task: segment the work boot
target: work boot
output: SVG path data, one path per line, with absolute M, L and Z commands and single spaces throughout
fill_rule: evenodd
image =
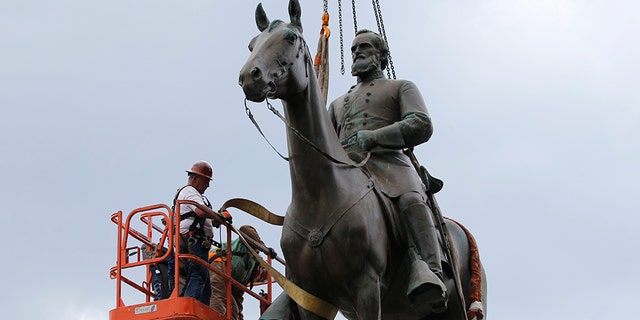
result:
M 412 263 L 410 273 L 410 279 L 407 294 L 410 301 L 414 304 L 428 303 L 435 312 L 441 312 L 446 309 L 447 297 L 447 290 L 442 279 L 442 269 L 437 231 L 434 224 L 432 214 L 426 204 L 415 204 L 402 211 L 402 215 L 404 219 L 407 230 L 412 259 Z

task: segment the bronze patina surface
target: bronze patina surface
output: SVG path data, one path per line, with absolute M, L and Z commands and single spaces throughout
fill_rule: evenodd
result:
M 341 140 L 336 132 L 337 121 L 333 121 L 325 106 L 313 69 L 312 58 L 302 36 L 301 9 L 297 0 L 291 0 L 289 4 L 290 23 L 278 20 L 270 22 L 260 4 L 257 9 L 255 18 L 259 33 L 249 44 L 251 54 L 240 72 L 239 82 L 248 100 L 259 102 L 268 99 L 281 99 L 288 124 L 287 136 L 292 193 L 291 201 L 285 216 L 280 245 L 287 263 L 286 276 L 301 288 L 318 297 L 337 306 L 347 319 L 466 319 L 462 310 L 469 309 L 471 280 L 469 239 L 461 227 L 448 220 L 446 224 L 456 260 L 452 267 L 459 271 L 465 299 L 464 306 L 459 305 L 459 300 L 449 299 L 448 308 L 442 313 L 434 313 L 431 305 L 419 301 L 412 303 L 407 296 L 411 260 L 403 234 L 394 230 L 403 229 L 397 220 L 398 214 L 385 214 L 391 203 L 382 201 L 385 195 L 393 197 L 421 184 L 418 179 L 413 186 L 408 182 L 397 190 L 392 183 L 385 186 L 363 168 L 356 166 L 350 155 L 358 162 L 369 150 L 361 145 L 348 154 L 342 142 L 358 131 L 341 133 Z M 260 319 L 323 319 L 317 315 L 295 306 L 284 292 Z M 458 294 L 448 266 L 443 269 L 444 282 L 450 297 Z M 379 102 L 389 99 L 385 91 L 373 93 L 369 98 Z M 366 99 L 367 91 L 353 90 L 356 99 Z M 387 90 L 395 90 L 411 82 L 400 82 L 389 85 Z M 424 120 L 423 111 L 414 111 L 419 121 Z

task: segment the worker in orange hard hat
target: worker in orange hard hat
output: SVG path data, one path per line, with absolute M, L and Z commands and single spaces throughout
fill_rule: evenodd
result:
M 211 204 L 204 193 L 208 188 L 213 177 L 213 168 L 207 161 L 197 161 L 186 171 L 188 175 L 188 181 L 186 185 L 178 189 L 174 198 L 173 207 L 174 212 L 178 211 L 180 215 L 180 252 L 192 254 L 205 261 L 208 261 L 208 253 L 213 240 L 213 227 L 218 226 L 225 220 L 230 220 L 230 217 L 226 218 L 217 212 L 213 211 Z M 198 262 L 190 259 L 180 262 L 186 266 L 186 281 L 182 295 L 195 298 L 204 304 L 209 305 L 211 290 L 209 279 L 209 270 Z M 174 270 L 173 256 L 170 256 L 169 267 L 170 280 L 169 284 L 170 292 L 172 291 Z M 201 206 L 184 203 L 176 204 L 181 200 L 189 200 L 197 203 Z
M 185 171 L 190 175 L 194 174 L 199 176 L 205 178 L 206 181 L 211 181 L 213 176 L 213 171 L 212 167 L 208 162 L 204 161 L 198 161 L 192 165 L 190 169 L 186 170 Z

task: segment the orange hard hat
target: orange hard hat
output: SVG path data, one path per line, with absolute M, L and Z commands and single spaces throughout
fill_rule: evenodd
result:
M 210 180 L 212 179 L 213 171 L 211 166 L 208 162 L 204 161 L 198 161 L 192 165 L 191 169 L 185 171 L 192 174 L 196 174 L 200 176 L 204 177 Z

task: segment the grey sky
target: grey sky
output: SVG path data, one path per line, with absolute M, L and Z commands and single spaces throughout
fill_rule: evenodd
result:
M 0 189 L 5 221 L 1 239 L 6 249 L 0 272 L 4 277 L 0 305 L 5 319 L 104 320 L 115 305 L 115 286 L 107 271 L 115 264 L 116 226 L 108 219 L 115 211 L 171 201 L 175 190 L 186 182 L 185 171 L 195 160 L 205 159 L 213 163 L 215 179 L 207 193 L 216 208 L 229 198 L 242 197 L 256 201 L 283 215 L 290 199 L 289 166 L 270 149 L 245 115 L 242 90 L 237 84 L 238 72 L 248 55 L 247 42 L 257 33 L 253 14 L 258 1 L 70 0 L 51 1 L 11 0 L 0 2 Z M 489 319 L 625 319 L 635 315 L 632 306 L 638 301 L 639 221 L 636 208 L 640 177 L 640 91 L 640 38 L 639 5 L 636 1 L 562 0 L 526 1 L 382 1 L 383 16 L 398 77 L 414 81 L 422 91 L 435 125 L 434 137 L 415 152 L 432 173 L 445 181 L 445 188 L 437 196 L 444 214 L 461 222 L 474 233 L 489 277 Z M 331 74 L 329 99 L 335 98 L 355 82 L 351 75 L 340 76 L 337 2 L 329 1 L 331 37 Z M 283 124 L 260 104 L 249 104 L 268 137 L 281 152 L 287 152 Z M 321 22 L 322 2 L 306 0 L 301 3 L 305 36 L 314 52 Z M 235 224 L 252 223 L 270 246 L 278 248 L 279 229 L 233 211 Z M 359 28 L 377 29 L 370 2 L 357 2 Z M 262 3 L 270 19 L 288 19 L 285 0 L 266 0 Z M 343 1 L 346 54 L 353 36 L 350 1 Z M 247 320 L 257 318 L 255 305 L 246 311 Z

